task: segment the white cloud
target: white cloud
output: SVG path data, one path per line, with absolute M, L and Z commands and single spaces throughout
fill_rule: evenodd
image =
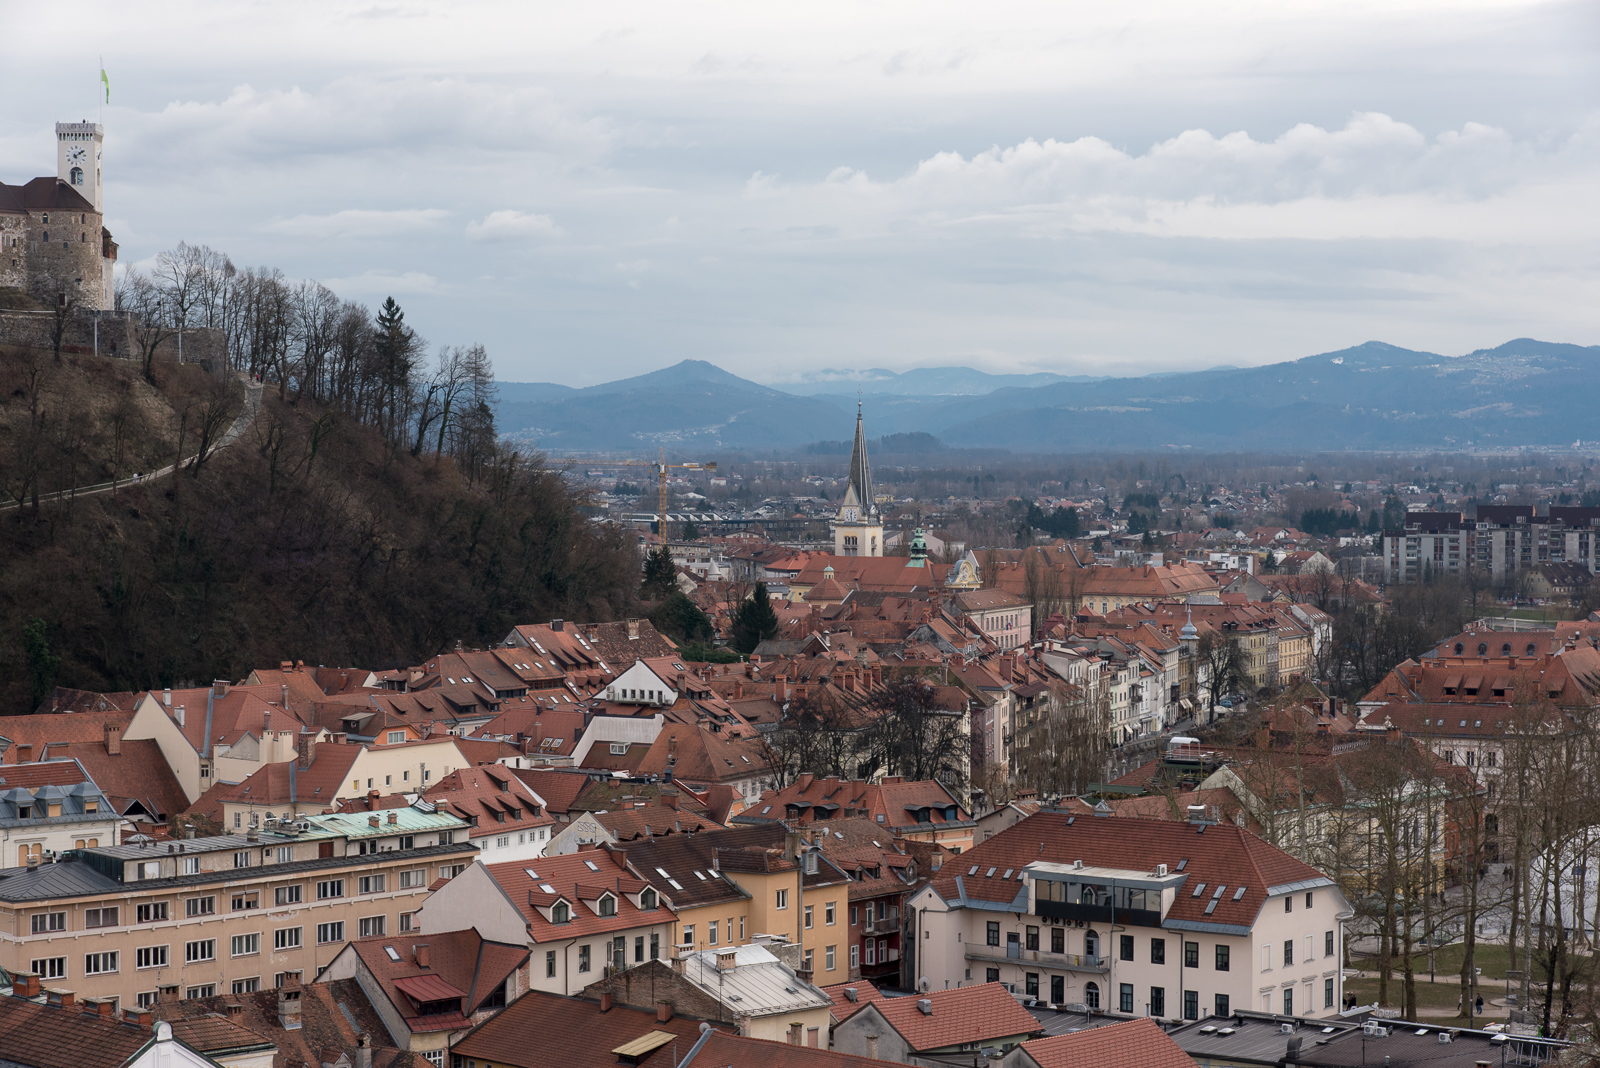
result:
M 345 209 L 331 214 L 319 215 L 303 214 L 268 224 L 267 229 L 277 233 L 298 237 L 331 238 L 387 238 L 434 228 L 453 213 L 444 209 L 411 209 L 389 210 Z
M 467 237 L 475 241 L 488 241 L 549 238 L 558 235 L 560 231 L 550 216 L 507 209 L 492 212 L 482 219 L 469 222 L 466 228 Z
M 449 289 L 432 275 L 420 272 L 397 272 L 381 270 L 370 270 L 355 276 L 323 279 L 323 284 L 345 298 L 377 298 L 395 294 L 408 295 L 442 295 Z

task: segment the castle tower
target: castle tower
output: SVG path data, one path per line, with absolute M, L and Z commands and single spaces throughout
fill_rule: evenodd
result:
M 85 121 L 77 123 L 56 123 L 58 147 L 58 179 L 72 188 L 92 204 L 96 212 L 103 213 L 102 149 L 104 130 L 100 124 Z
M 835 521 L 835 555 L 881 557 L 883 553 L 883 523 L 873 496 L 862 415 L 858 401 L 858 414 L 849 472 L 849 485 Z

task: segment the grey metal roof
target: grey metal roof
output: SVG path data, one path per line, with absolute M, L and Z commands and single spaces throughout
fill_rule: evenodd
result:
M 1283 1062 L 1290 1037 L 1300 1037 L 1303 1051 L 1314 1049 L 1317 1041 L 1353 1031 L 1360 1033 L 1361 1023 L 1337 1018 L 1320 1020 L 1237 1011 L 1233 1016 L 1208 1018 L 1173 1029 L 1168 1036 L 1195 1060 L 1216 1059 L 1234 1063 L 1250 1063 L 1275 1066 Z M 1285 1024 L 1293 1025 L 1292 1033 L 1284 1034 L 1280 1028 Z
M 0 901 L 22 902 L 129 892 L 136 887 L 141 894 L 223 883 L 343 868 L 353 868 L 410 857 L 421 859 L 454 855 L 478 855 L 478 848 L 469 842 L 441 846 L 422 847 L 407 851 L 390 851 L 376 854 L 324 858 L 217 871 L 163 879 L 143 880 L 133 884 L 120 883 L 71 858 L 34 869 L 6 869 L 12 873 L 0 878 Z M 83 881 L 92 876 L 93 882 Z
M 1166 929 L 1238 936 L 1249 936 L 1252 930 L 1251 926 L 1176 919 L 1167 919 L 1162 921 L 1161 926 Z
M 167 846 L 171 844 L 174 855 L 179 845 L 184 846 L 184 854 L 196 854 L 250 848 L 259 848 L 265 845 L 284 844 L 294 839 L 284 839 L 282 844 L 275 838 L 271 841 L 249 839 L 245 834 L 203 837 L 172 842 L 151 840 L 147 845 L 120 845 L 96 847 L 92 850 L 95 854 L 122 860 L 148 860 L 167 855 Z
M 1310 879 L 1268 887 L 1266 892 L 1269 897 L 1281 894 L 1335 885 L 1334 880 L 1327 877 Z
M 736 967 L 720 972 L 716 966 L 717 955 L 731 951 L 709 949 L 690 954 L 684 960 L 684 976 L 737 1015 L 759 1017 L 831 1006 L 832 1000 L 819 989 L 803 980 L 762 945 L 732 946 Z

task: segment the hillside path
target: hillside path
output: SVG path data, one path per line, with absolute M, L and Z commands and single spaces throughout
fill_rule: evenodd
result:
M 138 485 L 170 476 L 179 470 L 190 466 L 200 458 L 198 453 L 173 465 L 169 465 L 149 473 L 140 473 L 136 479 L 124 479 L 68 489 L 40 495 L 40 503 L 98 495 L 113 491 L 121 486 Z M 237 440 L 254 422 L 258 415 L 264 386 L 241 373 L 238 377 L 245 387 L 244 406 L 229 428 L 206 453 L 207 457 Z M 0 502 L 0 511 L 21 508 L 27 501 Z

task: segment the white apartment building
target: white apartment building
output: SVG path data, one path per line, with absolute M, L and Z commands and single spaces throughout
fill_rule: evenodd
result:
M 1021 821 L 944 866 L 931 884 L 911 898 L 907 911 L 916 974 L 937 990 L 1000 981 L 1020 995 L 1059 1005 L 1081 1005 L 1114 1015 L 1190 1021 L 1243 1008 L 1306 1017 L 1333 1015 L 1344 997 L 1340 972 L 1344 923 L 1352 911 L 1333 880 L 1234 825 L 1071 815 L 1047 810 Z

